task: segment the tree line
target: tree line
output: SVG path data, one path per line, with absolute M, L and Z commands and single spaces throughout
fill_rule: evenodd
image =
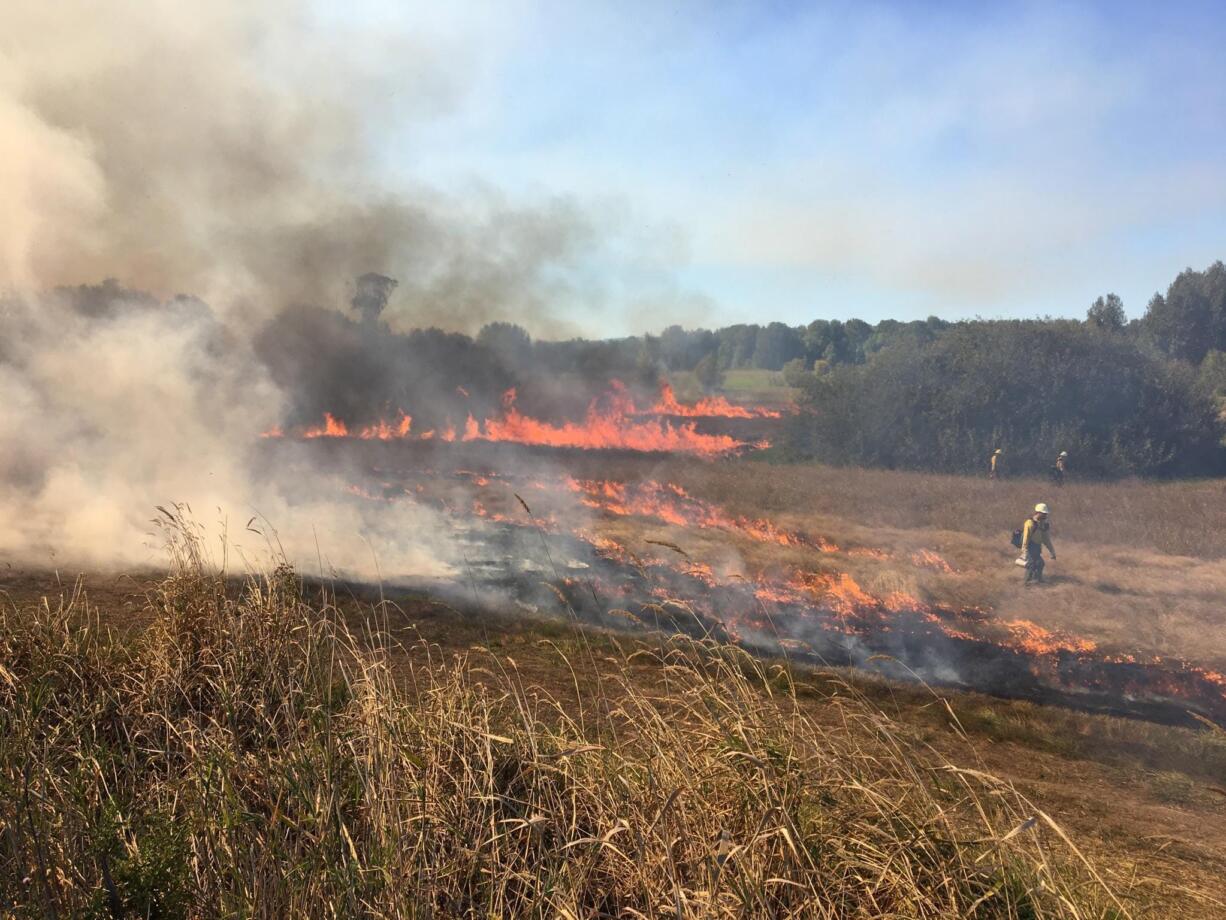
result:
M 863 361 L 806 373 L 799 377 L 801 413 L 790 426 L 781 453 L 833 463 L 951 472 L 985 469 L 989 453 L 1002 448 L 1004 470 L 1037 474 L 1049 468 L 1059 450 L 1069 451 L 1072 470 L 1088 476 L 1201 476 L 1226 474 L 1223 415 L 1226 398 L 1226 269 L 1220 261 L 1203 271 L 1184 270 L 1163 294 L 1155 294 L 1141 317 L 1128 321 L 1120 297 L 1109 293 L 1090 305 L 1085 320 L 975 321 L 951 324 L 930 339 L 896 338 Z
M 322 411 L 344 411 L 356 419 L 401 405 L 443 420 L 470 411 L 493 411 L 506 388 L 515 386 L 526 410 L 572 416 L 617 378 L 646 395 L 667 373 L 690 372 L 705 388 L 716 389 L 725 371 L 749 367 L 777 371 L 798 393 L 799 409 L 773 452 L 777 458 L 952 472 L 982 469 L 990 452 L 1003 448 L 1007 471 L 1042 473 L 1060 449 L 1070 452 L 1073 472 L 1097 476 L 1178 476 L 1224 474 L 1222 407 L 1226 400 L 1226 267 L 1219 261 L 1202 271 L 1184 270 L 1131 321 L 1118 295 L 1107 294 L 1090 304 L 1084 321 L 1058 320 L 948 322 L 935 317 L 913 322 L 816 319 L 807 325 L 739 324 L 713 330 L 670 326 L 659 334 L 600 340 L 538 341 L 512 322 L 489 323 L 474 336 L 432 329 L 393 332 L 381 312 L 395 281 L 375 274 L 360 278 L 351 316 L 323 307 L 295 307 L 278 314 L 253 342 L 276 380 L 295 396 L 295 420 L 316 419 Z M 118 309 L 209 309 L 191 297 L 165 303 L 109 282 L 53 291 L 99 322 Z
M 1154 294 L 1141 316 L 1129 320 L 1120 297 L 1108 293 L 1090 304 L 1084 321 L 1056 319 L 949 322 L 933 317 L 917 322 L 818 319 L 804 326 L 740 324 L 714 330 L 669 327 L 660 334 L 605 341 L 533 342 L 521 328 L 503 323 L 486 326 L 476 339 L 513 366 L 547 374 L 573 374 L 590 380 L 616 376 L 648 386 L 663 373 L 690 371 L 708 388 L 717 387 L 724 371 L 741 368 L 777 370 L 799 393 L 800 410 L 774 452 L 782 459 L 952 472 L 984 469 L 989 453 L 1001 447 L 1007 471 L 1035 474 L 1049 469 L 1058 451 L 1068 450 L 1075 473 L 1096 477 L 1214 475 L 1224 473 L 1222 408 L 1226 398 L 1226 267 L 1219 261 L 1202 271 L 1184 270 L 1163 293 Z

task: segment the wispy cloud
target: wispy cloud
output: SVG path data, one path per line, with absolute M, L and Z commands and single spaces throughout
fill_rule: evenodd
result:
M 480 171 L 516 188 L 537 185 L 626 198 L 644 222 L 679 227 L 691 239 L 688 277 L 731 316 L 780 309 L 796 321 L 830 306 L 826 295 L 856 287 L 876 306 L 894 300 L 950 315 L 1077 311 L 1102 288 L 1119 288 L 1135 310 L 1180 267 L 1216 257 L 1226 210 L 1225 60 L 1217 52 L 1226 29 L 1210 6 L 1157 10 L 1136 4 L 1075 5 L 883 4 L 638 8 L 584 7 L 556 17 L 520 11 L 495 68 L 472 88 L 473 104 L 438 130 L 438 152 L 420 154 L 418 165 L 438 177 Z M 754 274 L 787 304 L 744 300 L 744 281 Z M 730 289 L 722 282 L 735 272 L 743 283 Z M 839 296 L 837 309 L 856 309 Z

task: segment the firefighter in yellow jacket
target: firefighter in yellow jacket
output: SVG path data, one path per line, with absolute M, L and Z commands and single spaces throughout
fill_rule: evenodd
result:
M 1003 450 L 998 448 L 990 455 L 989 462 L 989 478 L 993 480 L 997 479 L 999 474 L 1003 455 Z
M 1067 451 L 1061 451 L 1058 455 L 1051 469 L 1051 480 L 1055 486 L 1062 487 L 1066 478 L 1068 454 Z
M 1047 503 L 1040 503 L 1035 506 L 1034 513 L 1025 520 L 1022 530 L 1022 545 L 1025 561 L 1025 575 L 1024 584 L 1042 583 L 1045 564 L 1042 555 L 1042 549 L 1045 545 L 1054 561 L 1056 555 L 1050 536 L 1049 509 Z

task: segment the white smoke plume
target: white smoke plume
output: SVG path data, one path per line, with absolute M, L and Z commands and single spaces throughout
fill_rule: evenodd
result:
M 476 184 L 457 197 L 388 176 L 389 150 L 411 153 L 414 128 L 447 112 L 462 95 L 474 48 L 423 24 L 346 26 L 318 21 L 306 5 L 285 0 L 220 0 L 210 3 L 11 0 L 0 6 L 0 184 L 7 200 L 0 232 L 0 288 L 33 289 L 114 279 L 164 298 L 184 291 L 205 299 L 232 324 L 263 320 L 289 302 L 347 303 L 352 279 L 366 271 L 381 271 L 401 280 L 393 306 L 400 323 L 474 330 L 492 318 L 512 318 L 535 329 L 555 328 L 563 314 L 557 307 L 591 291 L 585 260 L 601 237 L 587 213 L 565 197 L 514 205 L 491 187 Z
M 255 435 L 278 419 L 284 399 L 242 341 L 229 334 L 202 302 L 185 298 L 167 305 L 117 297 L 95 316 L 80 310 L 80 301 L 63 294 L 3 301 L 7 337 L 0 353 L 0 444 L 0 560 L 19 563 L 99 566 L 156 564 L 162 560 L 160 534 L 151 524 L 155 504 L 187 503 L 192 518 L 214 539 L 227 530 L 231 547 L 245 548 L 252 564 L 267 561 L 269 549 L 282 550 L 301 568 L 367 578 L 382 574 L 442 574 L 449 570 L 449 547 L 444 538 L 420 535 L 446 533 L 435 512 L 409 503 L 374 507 L 341 499 L 343 479 L 328 475 L 270 469 L 253 476 Z M 263 537 L 245 528 L 252 516 Z
M 327 564 L 367 576 L 375 570 L 438 574 L 449 567 L 449 548 L 433 513 L 404 502 L 368 513 L 357 503 L 336 500 L 337 482 L 299 469 L 287 477 L 249 462 L 260 432 L 280 421 L 288 400 L 253 353 L 252 338 L 291 303 L 346 304 L 356 275 L 375 269 L 400 278 L 395 304 L 400 322 L 470 328 L 501 315 L 545 324 L 594 233 L 586 216 L 566 200 L 513 208 L 487 189 L 458 200 L 424 189 L 384 190 L 374 164 L 379 140 L 447 109 L 461 86 L 465 52 L 404 30 L 322 27 L 301 4 L 280 0 L 207 3 L 10 0 L 0 6 L 0 183 L 6 203 L 0 232 L 0 561 L 129 564 L 160 559 L 149 523 L 157 503 L 186 502 L 204 525 L 226 518 L 232 538 L 260 544 L 243 526 L 253 513 L 267 517 L 294 558 Z M 95 285 L 106 277 L 121 281 L 87 291 L 55 291 L 56 286 Z

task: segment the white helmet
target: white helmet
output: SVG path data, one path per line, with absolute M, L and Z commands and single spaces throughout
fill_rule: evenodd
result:
M 1049 514 L 1049 508 L 1046 503 L 1040 502 L 1035 507 L 1035 513 Z
M 1066 457 L 1068 456 L 1068 452 L 1066 451 L 1061 451 L 1059 455 L 1061 457 Z

